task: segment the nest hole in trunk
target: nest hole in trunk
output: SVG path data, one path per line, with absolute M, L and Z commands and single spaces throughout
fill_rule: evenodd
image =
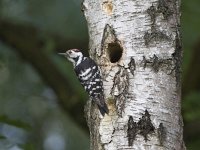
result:
M 107 51 L 108 53 L 110 62 L 113 63 L 115 63 L 119 61 L 122 56 L 123 50 L 121 46 L 119 45 L 121 44 L 115 43 L 110 43 L 109 42 Z

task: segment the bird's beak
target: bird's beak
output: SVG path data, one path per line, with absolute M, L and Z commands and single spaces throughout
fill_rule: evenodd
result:
M 58 53 L 59 55 L 68 56 L 67 53 Z

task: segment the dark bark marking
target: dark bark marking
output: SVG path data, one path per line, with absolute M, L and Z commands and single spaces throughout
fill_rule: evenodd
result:
M 170 16 L 172 15 L 172 11 L 170 9 L 168 3 L 170 3 L 165 0 L 159 0 L 158 2 L 157 11 L 158 13 L 162 13 L 165 20 L 166 18 L 166 21 L 169 17 Z
M 154 54 L 153 58 L 152 67 L 154 71 L 154 72 L 158 72 L 159 70 L 159 68 L 162 62 L 158 59 L 158 57 Z
M 162 60 L 158 60 L 160 59 L 154 54 L 153 58 L 150 58 L 148 61 L 144 55 L 143 58 L 144 68 L 145 70 L 146 66 L 151 66 L 153 68 L 154 72 L 158 72 L 162 62 Z
M 175 51 L 172 55 L 173 58 L 175 63 L 175 66 L 173 70 L 175 71 L 175 75 L 178 88 L 181 84 L 180 85 L 181 79 L 181 75 L 182 69 L 181 71 L 182 59 L 182 44 L 180 38 L 179 32 L 177 30 L 176 34 L 175 45 Z
M 103 35 L 101 43 L 101 51 L 102 53 L 104 49 L 105 50 L 109 42 L 110 43 L 115 43 L 117 40 L 114 29 L 108 24 L 106 24 L 104 28 Z
M 171 8 L 170 10 L 170 5 L 173 5 L 169 3 L 171 2 L 169 2 L 165 0 L 158 0 L 158 3 L 156 8 L 154 5 L 150 6 L 147 10 L 147 12 L 151 18 L 152 23 L 154 24 L 157 16 L 160 12 L 162 14 L 165 20 L 166 20 L 173 14 Z
M 86 9 L 87 11 L 87 8 L 85 4 L 84 5 L 84 0 L 81 4 L 81 10 L 83 13 Z
M 115 75 L 113 81 L 113 85 L 111 89 L 111 93 L 109 94 L 114 95 L 114 91 L 117 86 L 118 90 L 119 90 L 118 86 L 120 82 L 120 75 L 121 69 L 119 69 L 117 73 Z
M 128 131 L 127 129 L 128 142 L 129 146 L 132 146 L 133 145 L 133 141 L 134 141 L 138 130 L 137 125 L 137 123 L 133 121 L 133 117 L 131 116 L 130 115 L 128 122 Z
M 151 7 L 147 9 L 147 12 L 151 18 L 152 24 L 155 24 L 156 15 L 157 11 L 155 7 L 155 6 L 152 5 Z
M 122 67 L 121 67 L 117 73 L 115 74 L 113 86 L 111 90 L 111 95 L 113 95 L 116 87 L 119 92 L 117 96 L 122 95 L 120 94 L 125 94 L 128 89 L 129 83 L 129 78 L 128 74 L 127 69 L 126 69 Z
M 128 138 L 128 142 L 129 146 L 132 146 L 137 134 L 139 134 L 143 136 L 146 143 L 148 139 L 148 134 L 150 134 L 154 132 L 155 128 L 152 123 L 151 121 L 149 112 L 146 110 L 145 109 L 145 114 L 142 115 L 142 119 L 141 117 L 137 123 L 133 121 L 133 117 L 131 116 L 129 117 L 128 124 L 127 134 Z
M 126 68 L 122 67 L 120 67 L 118 72 L 116 73 L 114 78 L 113 81 L 113 85 L 111 89 L 111 95 L 114 95 L 115 98 L 116 102 L 117 112 L 120 117 L 122 114 L 123 109 L 124 111 L 125 105 L 125 101 L 128 95 L 129 79 L 128 72 Z M 118 92 L 117 96 L 116 94 L 115 96 L 114 94 L 116 89 Z
M 103 36 L 101 44 L 101 53 L 100 57 L 103 53 L 103 52 L 107 52 L 109 59 L 111 63 L 115 63 L 119 61 L 122 56 L 123 50 L 122 46 L 120 44 L 119 40 L 117 38 L 114 30 L 110 25 L 106 24 L 106 25 L 103 32 Z
M 131 59 L 128 65 L 128 69 L 129 68 L 132 75 L 134 76 L 134 72 L 136 68 L 135 60 L 132 56 Z
M 150 67 L 154 70 L 153 71 L 157 73 L 161 68 L 164 69 L 169 70 L 170 73 L 173 71 L 174 65 L 173 59 L 169 58 L 170 59 L 162 59 L 158 57 L 158 56 L 154 54 L 153 57 L 152 57 L 148 59 L 144 56 L 143 57 L 142 63 L 143 65 L 144 70 L 146 67 Z
M 144 64 L 143 67 L 143 69 L 145 69 L 147 65 L 147 63 L 151 63 L 145 58 L 147 57 L 143 56 L 142 64 Z
M 151 30 L 150 32 L 146 32 L 144 35 L 145 45 L 147 46 L 151 43 L 149 42 L 156 41 L 161 41 L 165 40 L 169 41 L 171 38 L 161 31 L 160 32 L 157 28 L 156 30 L 156 20 L 157 14 L 162 13 L 164 18 L 164 19 L 168 19 L 172 14 L 172 12 L 169 7 L 167 2 L 164 0 L 159 0 L 158 3 L 157 8 L 154 6 L 153 5 L 148 8 L 147 11 L 147 12 L 151 19 L 152 24 L 151 25 Z
M 163 144 L 163 143 L 166 139 L 166 129 L 163 125 L 163 123 L 161 123 L 160 122 L 159 127 L 157 130 L 158 137 L 161 147 Z
M 170 37 L 166 35 L 166 34 L 161 31 L 154 29 L 155 30 L 151 30 L 151 32 L 146 32 L 144 35 L 145 45 L 147 45 L 147 46 L 151 43 L 149 42 L 156 41 L 162 41 L 166 40 L 169 41 L 170 39 Z
M 148 134 L 150 134 L 154 132 L 155 128 L 152 123 L 151 121 L 149 112 L 146 110 L 145 109 L 145 114 L 142 115 L 142 119 L 141 117 L 140 119 L 137 124 L 138 124 L 139 134 L 141 134 L 144 138 L 144 139 L 147 143 L 148 138 Z

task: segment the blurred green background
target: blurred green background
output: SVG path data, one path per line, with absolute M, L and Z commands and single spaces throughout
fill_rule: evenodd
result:
M 80 150 L 89 150 L 89 134 L 83 114 L 85 102 L 88 98 L 76 78 L 70 63 L 56 54 L 58 52 L 62 52 L 71 48 L 81 48 L 87 56 L 88 42 L 87 25 L 81 9 L 81 1 L 77 0 L 50 0 L 46 1 L 38 0 L 0 0 L 0 150 Z M 184 121 L 184 137 L 188 150 L 198 150 L 200 146 L 200 49 L 200 0 L 182 0 L 182 11 L 181 28 L 183 40 L 184 59 L 183 62 L 183 92 L 182 109 Z

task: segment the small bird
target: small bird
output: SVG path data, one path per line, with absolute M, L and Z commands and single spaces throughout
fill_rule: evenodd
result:
M 105 113 L 108 114 L 109 112 L 107 105 L 105 102 L 105 100 L 103 92 L 104 92 L 103 88 L 103 84 L 100 71 L 99 68 L 95 62 L 95 61 L 88 57 L 84 57 L 81 51 L 77 49 L 71 49 L 69 50 L 68 50 L 64 53 L 58 53 L 61 55 L 65 56 L 69 61 L 73 63 L 74 70 L 81 84 L 84 88 L 86 92 L 87 92 L 89 96 L 97 105 L 99 109 L 99 110 L 104 117 Z

